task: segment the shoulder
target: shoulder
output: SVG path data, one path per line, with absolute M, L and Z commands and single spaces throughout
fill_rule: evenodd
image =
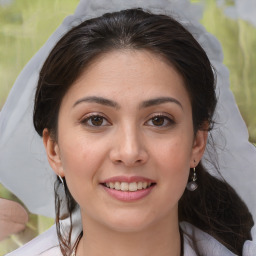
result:
M 196 256 L 195 247 L 200 251 L 200 255 L 209 256 L 214 256 L 218 255 L 227 256 L 236 256 L 232 252 L 214 238 L 191 224 L 187 222 L 181 222 L 180 225 L 184 233 L 184 256 Z M 256 226 L 254 226 L 251 231 L 252 241 L 249 240 L 245 241 L 243 248 L 242 256 L 256 256 Z
M 252 239 L 252 241 L 249 241 L 249 240 L 245 242 L 243 249 L 243 256 L 255 256 L 256 254 L 256 226 L 255 224 L 251 231 Z
M 221 255 L 230 256 L 235 256 L 235 254 L 233 253 L 220 243 L 214 238 L 191 224 L 187 222 L 182 222 L 180 225 L 184 233 L 184 255 L 187 256 L 195 256 L 197 255 L 194 248 L 196 247 L 200 253 L 200 255 L 209 256 Z M 242 256 L 246 256 L 248 255 L 244 255 Z
M 29 242 L 18 249 L 6 255 L 7 256 L 62 256 L 59 245 L 59 242 L 56 229 L 56 225 L 53 225 L 52 227 L 40 235 Z M 72 230 L 71 243 L 74 244 L 82 230 L 81 220 L 80 215 L 80 211 L 77 209 L 72 216 L 73 223 Z M 70 220 L 71 219 L 67 218 L 61 221 L 61 230 L 64 232 L 68 231 L 70 227 Z
M 32 240 L 18 249 L 6 255 L 7 256 L 56 256 L 60 256 L 62 255 L 59 248 L 58 239 L 56 232 L 56 228 L 55 225 L 48 229 L 48 230 Z

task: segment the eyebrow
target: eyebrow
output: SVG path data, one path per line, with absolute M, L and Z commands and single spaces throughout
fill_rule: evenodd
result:
M 183 109 L 183 107 L 181 103 L 176 99 L 171 97 L 161 97 L 157 98 L 148 100 L 145 101 L 140 104 L 140 108 L 144 108 L 153 106 L 162 104 L 170 102 L 170 103 L 174 103 L 176 104 Z
M 73 107 L 74 107 L 79 104 L 84 102 L 95 103 L 111 107 L 118 109 L 122 108 L 121 107 L 117 102 L 101 97 L 95 96 L 88 96 L 90 97 L 85 97 L 80 99 L 74 103 Z M 145 108 L 162 104 L 167 103 L 174 103 L 176 104 L 183 109 L 183 107 L 181 103 L 176 99 L 171 97 L 160 97 L 158 98 L 152 99 L 144 101 L 139 105 L 139 108 Z
M 83 102 L 95 103 L 103 105 L 112 107 L 118 109 L 120 109 L 120 105 L 118 103 L 108 99 L 102 97 L 94 96 L 88 96 L 90 97 L 85 97 L 80 99 L 74 103 L 73 107 L 74 107 L 79 104 Z

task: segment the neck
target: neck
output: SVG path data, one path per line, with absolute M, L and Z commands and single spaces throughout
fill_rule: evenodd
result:
M 76 256 L 98 256 L 102 255 L 107 256 L 118 256 L 116 255 L 129 256 L 131 255 L 136 256 L 180 256 L 181 252 L 181 242 L 179 230 L 178 219 L 174 222 L 170 218 L 162 219 L 161 223 L 153 224 L 145 230 L 125 232 L 110 229 L 95 222 L 87 218 L 83 218 L 83 226 L 84 234 L 78 246 L 77 252 Z

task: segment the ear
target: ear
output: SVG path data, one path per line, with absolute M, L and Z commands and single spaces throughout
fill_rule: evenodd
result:
M 48 129 L 44 129 L 43 132 L 43 142 L 46 150 L 48 161 L 50 165 L 56 174 L 61 176 L 62 177 L 64 176 L 62 164 L 61 160 L 59 147 L 56 141 L 54 141 L 51 137 Z
M 206 130 L 198 130 L 195 136 L 193 144 L 191 158 L 190 163 L 190 167 L 193 168 L 197 165 L 203 156 L 206 147 L 208 135 L 208 131 Z

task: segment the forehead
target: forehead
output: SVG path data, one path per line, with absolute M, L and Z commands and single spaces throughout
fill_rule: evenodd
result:
M 180 98 L 189 98 L 184 83 L 182 76 L 177 72 L 175 68 L 164 59 L 154 53 L 144 50 L 115 50 L 101 55 L 90 63 L 90 64 L 72 86 L 67 93 L 63 100 L 65 101 L 72 98 L 77 98 L 85 96 L 98 96 L 114 98 L 118 101 L 122 98 L 133 100 L 142 100 L 147 98 L 168 96 L 174 96 Z

